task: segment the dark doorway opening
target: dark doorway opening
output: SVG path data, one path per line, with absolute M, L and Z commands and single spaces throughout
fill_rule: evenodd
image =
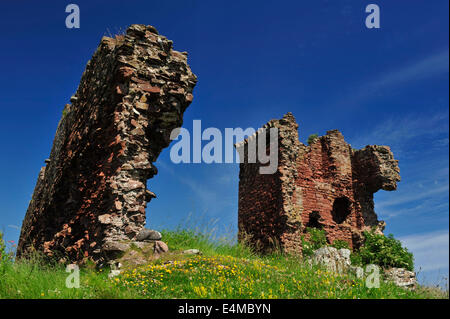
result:
M 350 200 L 346 197 L 339 197 L 341 198 L 336 198 L 333 204 L 332 217 L 334 221 L 338 224 L 339 224 L 343 223 L 351 212 L 351 204 Z

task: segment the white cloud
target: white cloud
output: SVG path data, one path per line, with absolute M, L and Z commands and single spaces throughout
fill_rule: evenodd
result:
M 449 189 L 448 174 L 448 146 L 448 137 L 442 135 L 448 135 L 448 112 L 445 111 L 430 117 L 425 117 L 418 114 L 411 114 L 407 117 L 399 118 L 390 117 L 370 131 L 350 139 L 352 146 L 356 148 L 363 147 L 368 144 L 389 145 L 394 153 L 395 158 L 400 160 L 399 164 L 402 178 L 397 191 L 393 194 L 376 194 L 375 209 L 381 219 L 387 220 L 399 217 L 416 218 L 423 221 L 436 218 L 436 222 L 444 218 L 448 209 L 448 193 Z M 418 146 L 419 141 L 431 142 L 436 140 L 436 143 Z
M 439 201 L 433 199 L 430 199 L 422 201 L 417 205 L 412 207 L 406 208 L 391 208 L 387 207 L 379 208 L 377 204 L 376 211 L 380 218 L 386 221 L 398 217 L 404 218 L 404 215 L 408 216 L 408 218 L 412 218 L 414 216 L 421 216 L 421 221 L 425 221 L 425 219 L 433 219 L 437 221 L 438 216 L 445 217 L 442 212 L 448 211 L 449 207 L 448 203 L 442 203 Z
M 382 209 L 386 207 L 410 203 L 415 201 L 422 200 L 425 198 L 429 198 L 441 194 L 447 194 L 449 190 L 449 184 L 440 186 L 432 188 L 427 191 L 420 191 L 420 189 L 415 189 L 414 191 L 405 193 L 403 196 L 397 196 L 390 200 L 384 201 L 380 203 L 377 203 L 377 209 Z
M 197 176 L 194 178 L 185 176 L 185 175 L 178 173 L 168 164 L 158 160 L 157 165 L 168 172 L 180 182 L 188 187 L 198 199 L 198 204 L 206 211 L 213 215 L 223 208 L 235 205 L 234 198 L 230 198 L 229 194 L 223 192 L 223 187 L 228 187 L 232 179 L 225 178 L 224 176 L 229 175 L 230 171 L 227 166 L 221 165 L 219 171 L 214 171 L 213 175 L 219 177 L 207 180 Z M 219 183 L 216 182 L 218 178 Z
M 391 117 L 386 119 L 370 131 L 351 138 L 350 142 L 354 148 L 359 148 L 369 144 L 374 144 L 389 145 L 396 153 L 400 152 L 404 153 L 410 145 L 415 145 L 418 137 L 427 138 L 432 138 L 442 134 L 448 134 L 449 129 L 448 122 L 448 112 L 443 112 L 430 117 L 419 116 L 421 114 L 410 114 L 409 116 L 401 118 L 395 117 Z M 439 148 L 448 147 L 448 137 L 444 137 L 437 139 L 434 143 L 434 147 Z
M 433 141 L 433 146 L 438 149 L 445 147 L 448 148 L 449 144 L 449 138 L 443 138 L 441 139 L 440 139 Z
M 421 271 L 435 271 L 440 270 L 445 273 L 446 272 L 448 278 L 449 258 L 449 230 L 441 230 L 432 232 L 420 234 L 406 236 L 398 239 L 414 254 L 416 267 L 416 271 L 418 271 L 420 266 Z
M 181 175 L 176 173 L 171 166 L 167 164 L 160 160 L 157 165 L 161 167 L 165 170 L 169 172 L 169 173 L 180 181 L 180 183 L 187 185 L 199 198 L 203 203 L 209 202 L 212 199 L 216 198 L 216 194 L 205 186 L 203 183 L 199 183 L 194 180 L 190 178 L 186 178 Z
M 448 48 L 442 51 L 406 66 L 383 75 L 383 76 L 368 84 L 368 88 L 372 88 L 374 90 L 381 89 L 388 86 L 397 85 L 406 82 L 424 79 L 433 76 L 445 73 L 448 73 L 449 67 L 449 51 Z
M 384 72 L 373 80 L 369 80 L 364 84 L 354 89 L 352 96 L 342 100 L 342 103 L 337 103 L 340 105 L 355 105 L 362 101 L 382 92 L 404 84 L 408 82 L 422 80 L 449 72 L 449 50 L 447 48 L 439 52 L 421 59 L 410 64 L 389 72 Z

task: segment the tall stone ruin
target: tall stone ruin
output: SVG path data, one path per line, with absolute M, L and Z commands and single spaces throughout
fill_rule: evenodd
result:
M 145 210 L 147 203 L 156 195 L 146 188 L 146 182 L 158 172 L 153 164 L 162 150 L 170 144 L 170 131 L 182 125 L 184 112 L 193 99 L 192 92 L 197 80 L 187 64 L 187 53 L 181 53 L 172 49 L 172 41 L 159 34 L 153 26 L 133 25 L 127 29 L 126 35 L 119 35 L 114 38 L 104 37 L 83 73 L 78 89 L 64 109 L 62 118 L 58 126 L 50 156 L 41 170 L 22 227 L 17 253 L 19 257 L 33 250 L 42 251 L 48 256 L 64 256 L 72 261 L 80 261 L 87 257 L 99 262 L 109 257 L 104 254 L 111 243 L 135 239 L 146 223 Z
M 247 240 L 263 252 L 278 247 L 290 253 L 302 253 L 302 237 L 308 239 L 307 227 L 324 229 L 329 243 L 339 239 L 347 242 L 351 248 L 359 248 L 362 242 L 362 231 L 375 228 L 378 233 L 384 230 L 385 223 L 378 220 L 374 207 L 373 194 L 381 189 L 390 191 L 395 190 L 400 179 L 398 164 L 389 148 L 385 146 L 369 145 L 360 150 L 353 149 L 344 139 L 343 135 L 337 130 L 328 131 L 326 135 L 317 138 L 309 145 L 302 144 L 299 140 L 296 121 L 292 113 L 287 113 L 282 119 L 270 121 L 251 137 L 235 145 L 245 157 L 240 165 L 239 182 L 238 224 L 240 240 Z M 260 163 L 249 163 L 248 150 L 249 140 L 255 140 L 256 135 L 271 128 L 278 128 L 278 168 L 274 174 L 259 174 Z

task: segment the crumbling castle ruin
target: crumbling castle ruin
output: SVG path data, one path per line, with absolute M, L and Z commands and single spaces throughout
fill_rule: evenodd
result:
M 385 223 L 378 220 L 374 209 L 373 194 L 381 189 L 390 191 L 396 189 L 396 184 L 400 179 L 398 161 L 394 159 L 389 147 L 372 145 L 356 151 L 344 140 L 343 134 L 336 130 L 328 131 L 326 135 L 318 138 L 308 146 L 300 143 L 297 130 L 298 126 L 292 114 L 288 112 L 282 119 L 270 121 L 254 135 L 235 146 L 242 149 L 245 160 L 240 164 L 239 185 L 239 209 L 238 216 L 239 236 L 241 240 L 246 239 L 262 251 L 267 251 L 278 245 L 285 251 L 299 254 L 302 250 L 301 237 L 308 239 L 307 227 L 324 228 L 329 244 L 338 239 L 346 241 L 351 248 L 358 248 L 362 242 L 362 232 L 374 227 L 378 232 L 383 232 Z M 278 168 L 276 174 L 259 174 L 260 163 L 250 163 L 248 155 L 248 143 L 264 130 L 271 128 L 278 128 Z
M 112 260 L 118 251 L 124 251 L 128 246 L 123 243 L 139 241 L 150 233 L 144 231 L 146 204 L 156 195 L 146 188 L 146 181 L 157 173 L 154 163 L 162 150 L 169 145 L 172 130 L 182 125 L 184 112 L 193 100 L 192 93 L 197 80 L 187 64 L 187 54 L 174 51 L 171 42 L 150 26 L 131 25 L 125 34 L 114 38 L 104 37 L 86 68 L 77 91 L 65 107 L 62 118 L 58 126 L 50 156 L 41 170 L 22 227 L 17 253 L 19 257 L 35 250 L 43 252 L 48 256 L 62 257 L 77 263 L 88 257 L 98 263 Z M 239 234 L 241 239 L 249 236 L 252 243 L 263 251 L 278 245 L 287 252 L 300 253 L 302 249 L 302 235 L 307 238 L 306 227 L 324 228 L 330 243 L 338 239 L 347 241 L 352 248 L 359 248 L 364 230 L 375 226 L 380 233 L 384 228 L 374 211 L 373 194 L 380 189 L 395 190 L 400 177 L 397 162 L 387 146 L 367 146 L 360 150 L 353 150 L 338 130 L 330 131 L 307 146 L 299 142 L 297 130 L 298 126 L 292 114 L 288 113 L 282 119 L 269 121 L 262 129 L 278 128 L 278 166 L 275 174 L 260 174 L 261 163 L 249 163 L 247 159 L 240 164 L 239 185 Z M 236 146 L 245 150 L 248 144 L 248 139 Z M 165 251 L 164 242 L 158 246 Z
M 58 126 L 50 156 L 41 170 L 23 223 L 17 251 L 18 257 L 32 250 L 42 251 L 49 256 L 65 255 L 73 262 L 88 257 L 98 261 L 109 257 L 105 255 L 115 243 L 125 240 L 134 240 L 145 225 L 145 205 L 156 195 L 146 188 L 147 179 L 152 178 L 158 171 L 153 164 L 162 150 L 170 144 L 170 131 L 182 125 L 184 112 L 193 99 L 192 92 L 197 80 L 187 64 L 187 54 L 174 51 L 170 40 L 160 35 L 153 26 L 133 25 L 127 29 L 126 34 L 112 38 L 104 37 L 83 73 L 78 89 L 64 109 L 63 116 Z

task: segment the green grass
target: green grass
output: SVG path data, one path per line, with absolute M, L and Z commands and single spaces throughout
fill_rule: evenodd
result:
M 222 241 L 212 241 L 206 236 L 190 231 L 180 230 L 163 232 L 164 240 L 172 250 L 155 261 L 139 267 L 127 267 L 121 275 L 112 279 L 108 279 L 108 271 L 97 270 L 91 264 L 80 268 L 80 288 L 66 288 L 65 282 L 68 275 L 63 265 L 45 263 L 39 258 L 14 262 L 3 262 L 0 266 L 0 298 L 352 298 L 448 298 L 448 292 L 442 292 L 436 289 L 420 287 L 414 291 L 406 290 L 389 283 L 380 282 L 380 288 L 367 288 L 364 281 L 350 274 L 336 275 L 316 266 L 312 267 L 295 257 L 276 254 L 265 256 L 258 256 L 245 246 Z M 202 251 L 202 255 L 184 255 L 181 251 L 194 247 Z

